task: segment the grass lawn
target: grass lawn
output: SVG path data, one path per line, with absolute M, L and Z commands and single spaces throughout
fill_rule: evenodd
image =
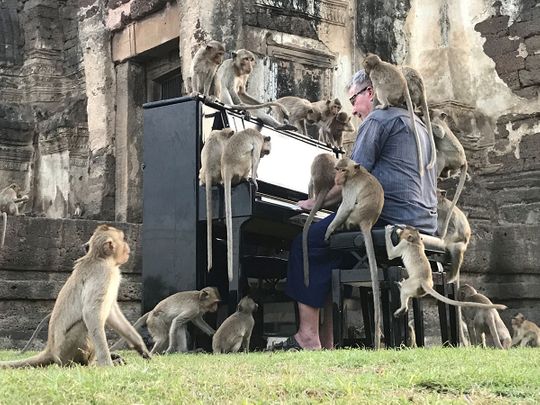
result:
M 128 364 L 112 368 L 84 367 L 60 368 L 56 366 L 40 369 L 0 370 L 0 404 L 96 403 L 101 404 L 224 403 L 348 403 L 470 403 L 481 404 L 504 403 L 540 403 L 540 349 L 527 348 L 505 351 L 474 348 L 432 348 L 424 349 L 384 350 L 377 352 L 356 349 L 316 352 L 257 353 L 226 355 L 198 354 L 158 356 L 147 362 L 130 351 L 121 352 Z M 24 357 L 16 356 L 14 352 L 2 351 L 0 355 L 2 360 Z

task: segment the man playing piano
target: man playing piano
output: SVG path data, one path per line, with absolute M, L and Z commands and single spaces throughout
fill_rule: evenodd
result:
M 374 91 L 369 76 L 361 69 L 354 76 L 348 89 L 353 114 L 363 118 L 351 155 L 351 159 L 362 165 L 378 179 L 384 189 L 385 199 L 383 210 L 374 228 L 383 228 L 388 224 L 408 224 L 427 234 L 435 234 L 437 226 L 436 168 L 426 170 L 422 178 L 419 173 L 415 138 L 410 126 L 409 112 L 405 108 L 391 107 L 385 110 L 373 108 Z M 286 293 L 298 302 L 299 314 L 299 328 L 296 334 L 275 348 L 288 349 L 333 349 L 332 301 L 331 296 L 331 274 L 333 269 L 344 265 L 345 256 L 329 249 L 324 237 L 327 228 L 335 214 L 311 225 L 308 238 L 310 271 L 310 280 L 309 287 L 304 286 L 301 235 L 297 236 L 291 244 Z M 416 124 L 423 147 L 423 162 L 429 162 L 431 157 L 429 138 L 426 128 L 420 119 L 416 118 Z M 336 207 L 341 200 L 341 188 L 335 185 L 325 200 L 325 207 Z M 297 202 L 299 206 L 306 210 L 311 210 L 315 200 L 309 199 Z M 319 316 L 320 308 L 325 308 L 323 323 L 319 330 Z

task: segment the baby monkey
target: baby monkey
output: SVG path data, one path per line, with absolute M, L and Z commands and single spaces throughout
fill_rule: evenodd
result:
M 508 349 L 511 345 L 511 338 L 509 332 L 496 309 L 462 308 L 463 316 L 466 323 L 472 345 L 476 345 L 480 344 L 486 348 L 486 332 L 491 335 L 494 345 L 500 349 Z M 484 295 L 477 292 L 475 288 L 467 284 L 465 284 L 458 289 L 458 298 L 462 301 L 470 301 L 488 304 L 492 304 L 491 300 Z
M 529 345 L 533 347 L 540 347 L 540 328 L 534 323 L 525 319 L 524 315 L 522 313 L 518 313 L 511 319 L 512 327 L 514 334 L 512 341 L 512 346 L 520 345 L 522 347 Z
M 249 346 L 252 332 L 255 322 L 252 314 L 258 309 L 258 305 L 251 298 L 246 296 L 241 299 L 237 307 L 237 311 L 226 319 L 217 330 L 213 337 L 212 343 L 213 353 L 236 353 L 242 348 L 245 352 L 249 352 Z
M 455 301 L 443 296 L 433 289 L 432 270 L 424 250 L 424 244 L 417 229 L 406 225 L 399 233 L 399 243 L 394 247 L 392 242 L 391 235 L 395 226 L 387 225 L 385 229 L 385 236 L 387 253 L 390 260 L 400 257 L 408 273 L 408 278 L 400 282 L 400 295 L 401 307 L 394 312 L 394 316 L 398 317 L 408 310 L 408 303 L 410 298 L 422 297 L 427 294 L 447 304 L 456 306 L 469 307 L 473 307 L 487 309 L 493 308 L 498 309 L 506 309 L 506 305 L 494 304 L 486 304 L 475 302 L 471 302 Z

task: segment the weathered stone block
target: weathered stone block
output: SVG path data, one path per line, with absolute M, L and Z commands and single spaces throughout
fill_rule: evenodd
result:
M 525 87 L 533 85 L 537 85 L 540 84 L 540 69 L 535 69 L 533 70 L 521 70 L 518 72 L 521 84 Z
M 525 68 L 525 58 L 519 56 L 518 52 L 512 52 L 503 55 L 495 56 L 494 60 L 496 64 L 496 68 L 497 72 L 502 79 L 502 75 L 518 71 Z
M 540 225 L 536 224 L 532 225 L 527 225 L 521 224 L 517 225 L 495 226 L 493 229 L 493 241 L 491 245 L 491 259 L 490 266 L 495 273 L 509 273 L 513 274 L 526 273 L 530 273 L 537 274 L 540 261 L 540 229 Z
M 529 54 L 529 56 L 534 53 L 540 51 L 540 35 L 536 35 L 528 38 L 524 41 L 527 51 Z
M 525 39 L 532 36 L 540 34 L 540 19 L 537 19 L 529 21 L 517 22 L 509 27 L 509 32 L 511 36 L 518 36 Z
M 487 38 L 487 39 L 483 46 L 484 52 L 489 56 L 493 58 L 497 56 L 507 54 L 515 51 L 518 49 L 520 41 L 518 40 L 512 40 L 507 37 L 502 37 L 500 38 Z
M 539 70 L 540 68 L 540 54 L 536 55 L 529 55 L 525 60 L 525 68 L 530 71 L 535 70 Z
M 502 34 L 506 34 L 508 30 L 508 26 L 509 16 L 503 15 L 499 16 L 495 16 L 487 19 L 479 23 L 474 26 L 474 30 L 481 33 L 482 36 Z

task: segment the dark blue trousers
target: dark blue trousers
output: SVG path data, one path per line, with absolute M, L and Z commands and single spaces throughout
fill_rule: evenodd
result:
M 303 273 L 303 265 L 302 234 L 299 234 L 292 242 L 289 255 L 286 294 L 296 301 L 313 307 L 320 308 L 324 307 L 326 300 L 331 288 L 331 284 L 332 270 L 341 266 L 347 255 L 340 252 L 329 249 L 328 244 L 323 240 L 328 226 L 332 221 L 336 214 L 331 214 L 326 218 L 311 225 L 308 234 L 309 260 L 310 278 L 309 287 L 304 286 Z

